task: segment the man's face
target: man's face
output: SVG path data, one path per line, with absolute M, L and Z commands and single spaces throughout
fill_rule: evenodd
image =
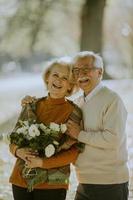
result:
M 102 73 L 102 69 L 98 68 L 95 68 L 93 64 L 94 63 L 94 59 L 91 57 L 87 57 L 85 58 L 79 58 L 74 67 L 73 68 L 73 73 L 77 83 L 79 87 L 83 90 L 84 90 L 85 95 L 89 94 L 97 85 L 100 81 Z

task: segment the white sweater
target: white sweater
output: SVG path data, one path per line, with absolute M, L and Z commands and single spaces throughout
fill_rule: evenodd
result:
M 76 162 L 75 167 L 78 179 L 80 183 L 93 184 L 114 184 L 127 182 L 129 178 L 128 176 L 127 159 L 126 137 L 125 130 L 127 116 L 127 112 L 123 103 L 120 97 L 114 92 L 106 87 L 102 87 L 88 99 L 86 103 L 84 103 L 82 107 L 84 122 L 84 131 L 81 131 L 79 135 L 78 140 L 86 144 L 84 152 L 80 154 Z

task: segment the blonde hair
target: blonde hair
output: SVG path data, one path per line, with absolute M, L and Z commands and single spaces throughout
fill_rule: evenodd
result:
M 44 82 L 46 85 L 47 87 L 48 82 L 47 80 L 50 74 L 52 69 L 57 66 L 62 67 L 66 67 L 69 71 L 69 76 L 70 90 L 69 89 L 66 95 L 67 96 L 69 96 L 75 92 L 76 92 L 76 84 L 74 83 L 74 79 L 72 71 L 72 66 L 71 59 L 69 60 L 63 57 L 62 58 L 56 59 L 49 62 L 48 63 L 45 70 L 44 70 L 43 74 L 43 78 Z

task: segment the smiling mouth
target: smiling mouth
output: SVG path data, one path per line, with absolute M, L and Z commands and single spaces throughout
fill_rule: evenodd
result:
M 59 86 L 58 86 L 54 84 L 52 86 L 57 89 L 61 89 L 63 87 Z
M 81 83 L 88 83 L 89 79 L 87 78 L 81 78 L 83 79 L 79 79 L 78 82 Z

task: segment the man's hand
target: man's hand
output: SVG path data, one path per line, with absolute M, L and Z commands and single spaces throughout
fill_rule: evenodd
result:
M 25 96 L 21 101 L 21 105 L 24 106 L 27 104 L 32 103 L 36 101 L 36 97 L 32 96 L 34 97 L 29 96 Z
M 79 134 L 81 130 L 81 127 L 76 123 L 71 120 L 68 120 L 67 125 L 67 130 L 66 134 L 72 137 L 73 138 L 77 139 Z

